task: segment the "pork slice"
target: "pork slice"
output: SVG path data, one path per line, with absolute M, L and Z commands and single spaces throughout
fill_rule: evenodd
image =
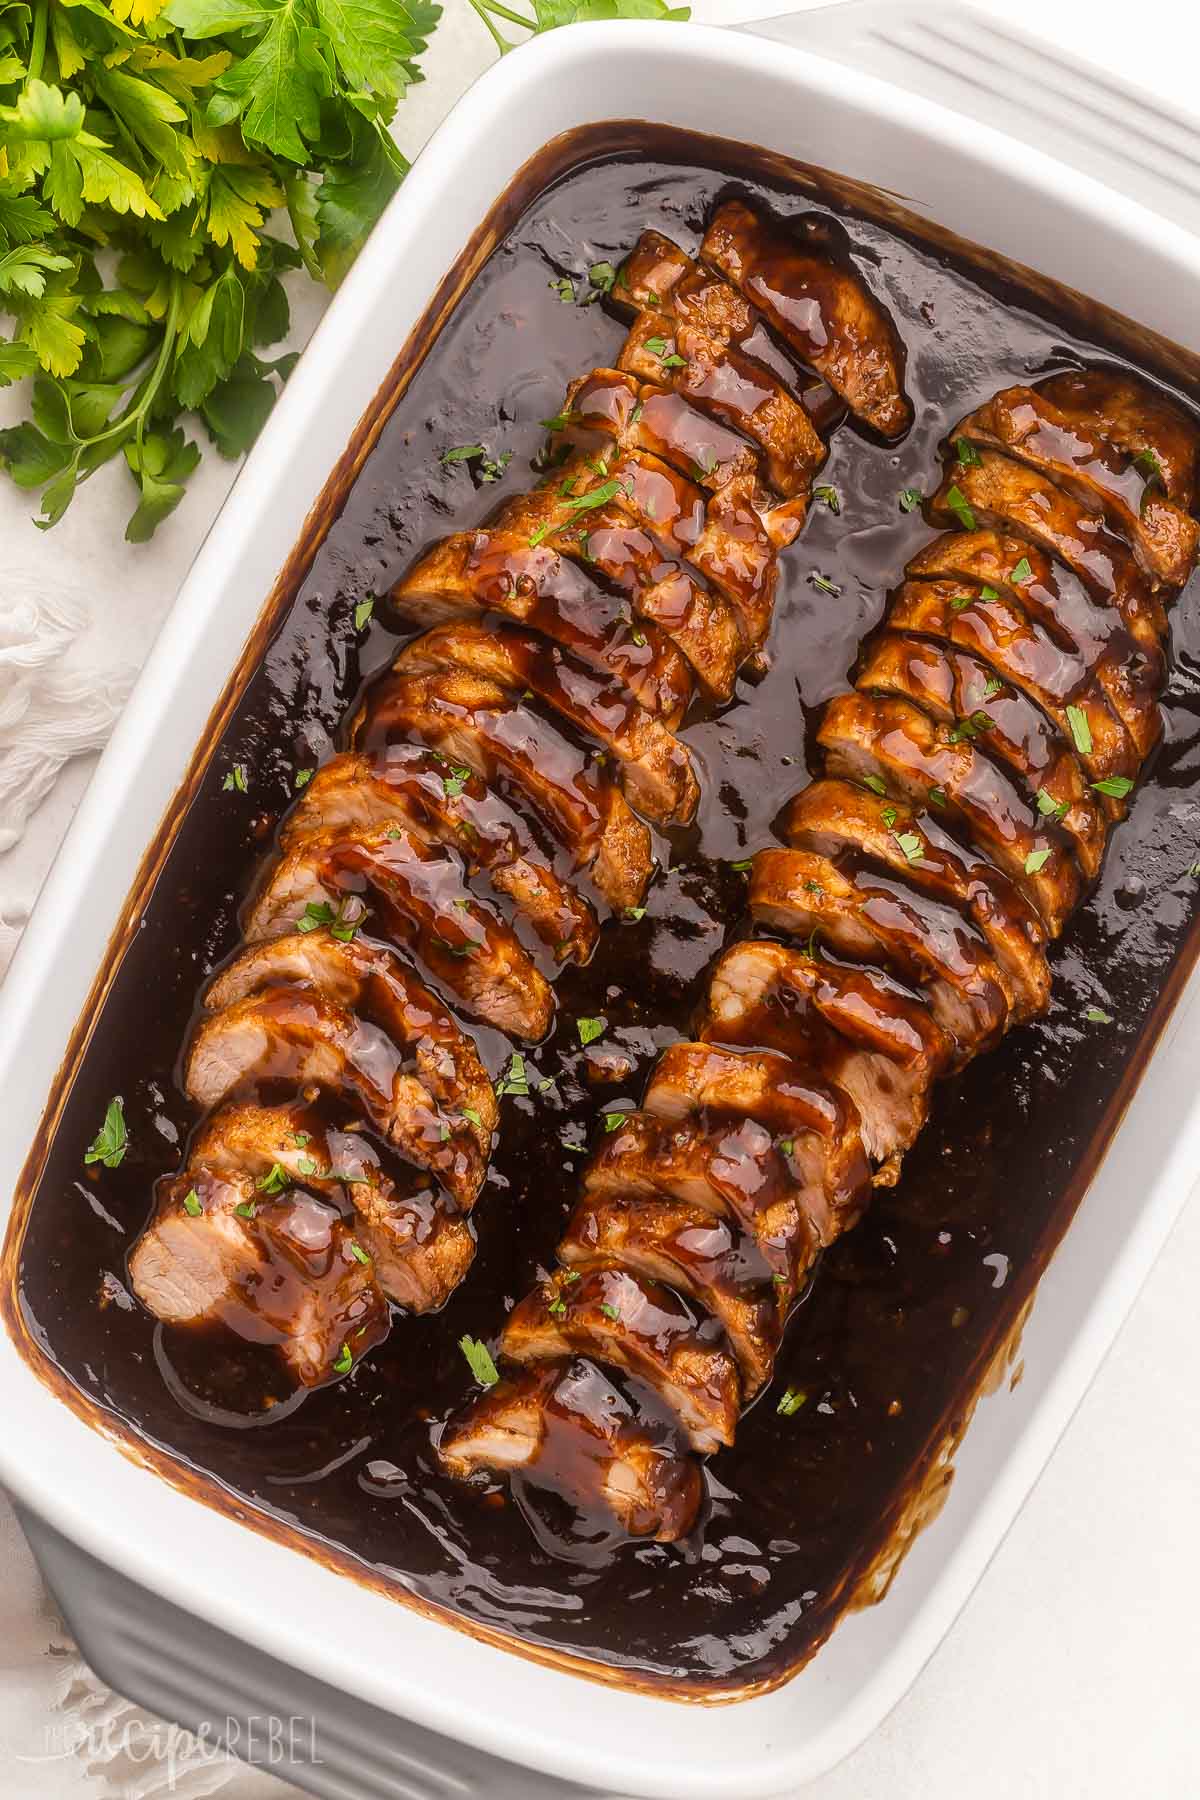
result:
M 842 396 L 853 413 L 888 440 L 901 436 L 912 423 L 912 409 L 903 387 L 903 348 L 893 323 L 851 264 L 833 259 L 826 228 L 816 219 L 804 222 L 801 233 L 783 232 L 738 200 L 722 203 L 711 219 L 701 247 L 700 257 L 717 269 L 758 308 L 788 344 Z
M 478 1120 L 473 1128 L 486 1155 L 499 1114 L 494 1091 L 474 1045 L 442 1003 L 399 956 L 382 943 L 357 937 L 341 940 L 328 931 L 319 929 L 259 941 L 246 947 L 211 983 L 205 994 L 205 1007 L 213 1012 L 268 988 L 295 986 L 310 988 L 384 1031 L 397 1048 L 411 1049 L 417 1074 L 443 1110 Z
M 925 989 L 933 1015 L 955 1045 L 955 1060 L 960 1063 L 996 1042 L 1009 1017 L 1005 989 L 994 959 L 961 913 L 885 872 L 866 868 L 849 875 L 834 862 L 807 849 L 759 851 L 752 870 L 749 901 L 752 915 L 763 924 L 804 938 L 815 955 L 825 943 L 837 953 L 866 961 L 881 960 Z
M 700 794 L 689 754 L 682 743 L 613 679 L 599 676 L 555 646 L 519 627 L 488 628 L 478 623 L 454 622 L 433 628 L 406 646 L 394 663 L 396 673 L 421 675 L 461 668 L 524 694 L 533 694 L 617 760 L 630 801 L 652 819 L 666 823 L 686 823 L 693 816 Z
M 503 509 L 497 520 L 478 530 L 441 539 L 419 558 L 390 592 L 390 601 L 404 617 L 426 625 L 493 612 L 517 621 L 558 644 L 588 666 L 623 684 L 642 706 L 672 730 L 681 722 L 692 694 L 692 682 L 686 658 L 664 631 L 648 620 L 639 625 L 627 601 L 598 584 L 589 571 L 545 543 L 530 547 L 527 534 L 503 522 Z
M 854 693 L 837 696 L 827 707 L 816 735 L 830 773 L 878 785 L 918 806 L 926 806 L 934 790 L 943 798 L 946 817 L 960 822 L 986 856 L 1005 872 L 1036 907 L 1051 936 L 1059 935 L 1082 890 L 1078 868 L 1057 827 L 1017 790 L 1010 778 L 977 747 L 985 738 L 984 714 L 962 734 L 940 732 L 926 715 L 906 701 Z
M 747 1402 L 769 1381 L 782 1330 L 784 1311 L 781 1283 L 776 1283 L 753 1238 L 738 1224 L 703 1207 L 666 1197 L 625 1196 L 614 1194 L 584 1196 L 576 1206 L 557 1252 L 562 1262 L 581 1272 L 597 1265 L 616 1264 L 652 1282 L 669 1285 L 706 1310 L 720 1324 L 740 1367 L 744 1397 Z
M 1068 837 L 1084 877 L 1090 881 L 1098 875 L 1107 840 L 1106 816 L 1073 748 L 1038 706 L 972 654 L 904 634 L 884 631 L 865 646 L 854 678 L 859 691 L 912 703 L 951 732 L 971 732 L 993 760 L 1001 763 L 1015 778 L 1025 798 L 1034 800 L 1040 814 L 1053 819 Z
M 631 811 L 618 788 L 589 755 L 495 683 L 459 671 L 436 676 L 386 678 L 375 688 L 353 727 L 358 745 L 370 751 L 404 738 L 436 747 L 454 764 L 464 766 L 532 807 L 581 869 L 589 870 L 602 897 L 618 912 L 640 904 L 654 867 L 650 831 Z
M 741 1405 L 740 1380 L 736 1363 L 714 1321 L 704 1320 L 673 1290 L 640 1278 L 618 1266 L 596 1266 L 581 1276 L 570 1270 L 554 1275 L 524 1298 L 508 1317 L 499 1343 L 503 1356 L 522 1365 L 578 1355 L 625 1370 L 646 1381 L 672 1410 L 692 1448 L 704 1455 L 732 1442 Z
M 536 844 L 526 822 L 470 768 L 450 762 L 437 751 L 411 744 L 387 746 L 373 753 L 344 752 L 318 770 L 284 824 L 280 840 L 285 852 L 296 848 L 302 840 L 323 832 L 350 834 L 400 822 L 427 843 L 454 846 L 468 867 L 486 869 L 492 887 L 505 894 L 559 960 L 586 962 L 594 951 L 599 929 L 595 911 L 585 897 L 560 876 Z
M 460 858 L 449 850 L 424 844 L 409 828 L 397 824 L 350 833 L 320 832 L 305 838 L 270 869 L 246 916 L 245 933 L 252 940 L 290 933 L 301 927 L 338 931 L 358 930 L 363 908 L 378 910 L 391 934 L 408 943 L 439 982 L 470 1012 L 503 1030 L 532 1040 L 544 1036 L 554 1012 L 553 992 L 506 921 L 467 887 Z M 349 903 L 357 909 L 348 927 L 345 909 Z
M 924 811 L 909 808 L 903 801 L 884 798 L 852 782 L 826 777 L 803 789 L 786 807 L 780 822 L 780 835 L 793 847 L 811 849 L 836 861 L 848 853 L 852 859 L 865 856 L 899 874 L 912 885 L 956 907 L 968 917 L 987 942 L 1001 970 L 1013 1022 L 1041 1013 L 1049 1002 L 1050 975 L 1045 953 L 1047 936 L 1038 912 L 1005 874 L 952 837 L 938 823 L 936 802 Z
M 440 1187 L 431 1184 L 424 1172 L 404 1164 L 384 1170 L 371 1141 L 357 1131 L 334 1129 L 309 1106 L 297 1102 L 287 1106 L 232 1105 L 221 1108 L 206 1121 L 193 1143 L 190 1161 L 222 1176 L 252 1175 L 259 1191 L 297 1184 L 354 1212 L 352 1255 L 370 1269 L 387 1299 L 411 1312 L 422 1313 L 438 1309 L 462 1280 L 474 1257 L 476 1239 L 468 1221 Z
M 956 443 L 960 440 L 1001 451 L 1051 479 L 1058 487 L 1093 512 L 1130 545 L 1140 566 L 1154 581 L 1181 588 L 1191 575 L 1200 542 L 1200 523 L 1159 491 L 1157 470 L 1153 462 L 1140 464 L 1087 425 L 1077 412 L 1065 413 L 1042 391 L 1019 385 L 1003 390 L 959 422 L 950 435 Z
M 283 987 L 259 991 L 206 1016 L 195 1032 L 187 1056 L 184 1082 L 191 1097 L 209 1109 L 231 1098 L 252 1098 L 283 1083 L 297 1090 L 311 1086 L 338 1095 L 365 1113 L 407 1159 L 433 1171 L 461 1204 L 472 1205 L 486 1172 L 487 1156 L 479 1127 L 463 1113 L 443 1110 L 419 1079 L 405 1070 L 398 1047 L 383 1032 L 314 990 Z
M 222 1175 L 191 1166 L 159 1186 L 155 1213 L 129 1255 L 129 1276 L 134 1293 L 157 1318 L 173 1325 L 221 1324 L 245 1341 L 278 1347 L 284 1365 L 298 1384 L 312 1388 L 343 1374 L 389 1330 L 388 1308 L 370 1269 L 353 1254 L 354 1235 L 334 1209 L 299 1189 L 265 1198 L 250 1175 Z
M 489 1389 L 448 1422 L 438 1442 L 438 1454 L 451 1475 L 464 1479 L 485 1471 L 518 1476 L 536 1489 L 554 1491 L 588 1521 L 598 1508 L 625 1536 L 672 1543 L 690 1533 L 704 1490 L 697 1460 L 646 1420 L 609 1373 L 580 1358 L 564 1363 L 533 1364 Z M 585 1522 L 584 1533 L 590 1541 L 594 1534 Z
M 1124 370 L 1100 368 L 1062 372 L 1037 383 L 1038 392 L 1070 418 L 1099 433 L 1107 442 L 1153 468 L 1168 499 L 1188 512 L 1194 509 L 1200 460 L 1200 426 L 1156 388 Z

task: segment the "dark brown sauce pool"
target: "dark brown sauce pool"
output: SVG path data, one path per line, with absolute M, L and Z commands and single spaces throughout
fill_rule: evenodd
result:
M 812 1652 L 882 1543 L 932 1448 L 961 1417 L 985 1361 L 1010 1329 L 1071 1213 L 1100 1122 L 1107 1127 L 1153 1008 L 1186 949 L 1200 886 L 1187 872 L 1200 854 L 1200 629 L 1195 581 L 1178 603 L 1164 744 L 1125 824 L 1115 833 L 1101 884 L 1058 946 L 1053 1009 L 945 1085 L 896 1190 L 879 1192 L 865 1221 L 830 1251 L 790 1329 L 773 1388 L 710 1468 L 705 1524 L 684 1546 L 574 1544 L 565 1558 L 503 1489 L 481 1494 L 438 1473 L 430 1431 L 474 1386 L 456 1342 L 465 1332 L 494 1343 L 505 1312 L 552 1260 L 582 1162 L 601 1109 L 635 1101 L 656 1051 L 686 1030 L 714 954 L 743 927 L 744 877 L 728 865 L 769 842 L 780 803 L 806 780 L 806 736 L 815 708 L 838 689 L 926 524 L 897 504 L 902 488 L 933 489 L 938 441 L 952 421 L 1004 384 L 1113 354 L 930 251 L 859 217 L 846 222 L 857 256 L 904 336 L 918 423 L 900 449 L 884 449 L 843 425 L 822 478 L 840 493 L 840 516 L 817 503 L 799 544 L 784 555 L 769 674 L 684 732 L 701 765 L 706 800 L 697 826 L 661 844 L 671 866 L 653 885 L 643 921 L 607 927 L 591 967 L 561 975 L 557 1031 L 529 1057 L 532 1098 L 505 1097 L 498 1149 L 476 1213 L 479 1258 L 441 1316 L 402 1320 L 349 1378 L 251 1428 L 263 1374 L 233 1340 L 161 1332 L 124 1289 L 125 1257 L 148 1212 L 153 1178 L 178 1167 L 196 1115 L 178 1086 L 178 1060 L 202 980 L 236 945 L 238 909 L 294 795 L 294 774 L 328 755 L 359 687 L 398 647 L 380 606 L 366 632 L 355 631 L 355 605 L 386 587 L 428 541 L 481 520 L 507 492 L 521 488 L 569 378 L 614 357 L 626 327 L 605 305 L 564 304 L 548 283 L 621 256 L 650 225 L 694 248 L 713 202 L 734 187 L 790 216 L 812 209 L 813 196 L 672 159 L 657 151 L 578 168 L 533 202 L 473 285 L 389 422 L 251 684 L 178 837 L 93 1035 L 33 1204 L 19 1273 L 25 1321 L 41 1347 L 83 1394 L 230 1491 L 425 1601 L 532 1644 L 647 1679 L 713 1691 L 776 1679 Z M 124 1094 L 132 1148 L 119 1170 L 84 1171 L 83 1156 L 113 1092 Z M 607 1019 L 602 1047 L 627 1051 L 636 1073 L 614 1086 L 588 1080 L 575 1022 L 583 1015 Z M 513 457 L 499 485 L 438 461 L 445 448 L 477 442 Z M 774 1401 L 789 1384 L 809 1396 L 796 1414 L 779 1416 Z M 510 1046 L 486 1031 L 481 1046 L 495 1074 Z M 248 793 L 222 787 L 235 763 L 246 767 Z M 1114 1022 L 1085 1022 L 1094 1004 Z

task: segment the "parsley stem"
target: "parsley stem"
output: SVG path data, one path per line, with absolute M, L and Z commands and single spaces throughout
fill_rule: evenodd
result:
M 181 290 L 178 274 L 171 274 L 171 297 L 163 328 L 163 338 L 155 362 L 141 385 L 141 390 L 127 411 L 105 430 L 80 442 L 80 449 L 90 447 L 127 431 L 130 425 L 134 425 L 136 439 L 140 444 L 144 420 L 159 390 L 176 343 L 178 314 L 180 310 Z M 94 471 L 87 470 L 83 479 Z
M 501 56 L 515 47 L 501 35 L 492 18 L 490 12 L 481 0 L 470 0 L 470 4 L 485 24 L 498 48 Z
M 503 18 L 510 23 L 518 25 L 532 32 L 536 32 L 537 28 L 536 22 L 525 18 L 509 9 L 498 0 L 482 0 L 487 10 Z
M 24 85 L 26 89 L 33 80 L 40 78 L 44 62 L 47 40 L 49 9 L 49 0 L 36 0 L 27 74 Z

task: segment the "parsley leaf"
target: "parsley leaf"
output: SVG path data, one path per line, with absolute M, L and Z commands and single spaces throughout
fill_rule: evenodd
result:
M 579 1017 L 576 1022 L 578 1036 L 581 1047 L 585 1047 L 603 1035 L 607 1029 L 607 1020 L 602 1017 Z
M 493 1387 L 499 1380 L 499 1374 L 494 1361 L 486 1345 L 481 1340 L 465 1335 L 459 1341 L 459 1347 L 467 1362 L 476 1381 L 485 1388 Z
M 123 1099 L 117 1095 L 109 1102 L 101 1129 L 85 1153 L 84 1162 L 88 1165 L 98 1162 L 111 1169 L 119 1167 L 125 1156 L 128 1146 L 127 1130 L 123 1110 Z

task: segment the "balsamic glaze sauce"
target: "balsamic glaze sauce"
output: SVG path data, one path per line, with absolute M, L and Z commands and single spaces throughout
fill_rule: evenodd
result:
M 708 1464 L 704 1522 L 688 1543 L 669 1547 L 564 1535 L 565 1521 L 527 1489 L 462 1487 L 439 1473 L 430 1433 L 474 1388 L 457 1342 L 465 1332 L 494 1344 L 503 1316 L 553 1258 L 599 1112 L 635 1103 L 657 1050 L 686 1032 L 713 956 L 744 927 L 745 875 L 729 866 L 772 841 L 772 819 L 804 781 L 814 709 L 838 690 L 927 524 L 898 505 L 902 489 L 933 490 L 946 427 L 1001 386 L 1115 355 L 1035 310 L 1020 294 L 859 217 L 842 224 L 808 194 L 634 151 L 574 170 L 532 203 L 462 301 L 392 417 L 248 689 L 180 833 L 94 1032 L 33 1203 L 19 1270 L 24 1319 L 36 1342 L 88 1399 L 228 1491 L 398 1589 L 534 1646 L 592 1660 L 627 1678 L 714 1692 L 777 1679 L 812 1653 L 880 1545 L 933 1448 L 962 1415 L 982 1366 L 1018 1316 L 1078 1199 L 1077 1178 L 1172 969 L 1186 953 L 1200 885 L 1187 871 L 1200 854 L 1200 623 L 1195 579 L 1176 606 L 1164 745 L 1111 846 L 1100 885 L 1055 950 L 1052 1010 L 942 1085 L 901 1179 L 828 1254 L 790 1327 L 773 1388 L 742 1422 L 735 1447 Z M 640 922 L 607 924 L 591 966 L 561 973 L 555 1034 L 527 1056 L 531 1096 L 505 1096 L 492 1172 L 477 1206 L 478 1258 L 439 1317 L 402 1319 L 344 1382 L 257 1411 L 284 1390 L 270 1353 L 214 1333 L 162 1330 L 126 1290 L 125 1257 L 148 1212 L 153 1179 L 180 1166 L 196 1113 L 180 1090 L 179 1059 L 203 980 L 236 947 L 237 915 L 303 771 L 331 753 L 359 688 L 398 648 L 383 602 L 360 631 L 355 607 L 387 588 L 425 544 L 482 520 L 506 493 L 521 489 L 569 378 L 614 357 L 627 326 L 606 304 L 566 304 L 549 284 L 565 274 L 584 295 L 589 264 L 619 260 L 653 225 L 693 250 L 716 199 L 735 191 L 792 219 L 815 210 L 836 243 L 847 239 L 905 339 L 917 425 L 897 449 L 840 425 L 821 482 L 838 491 L 840 514 L 817 501 L 799 543 L 784 555 L 767 673 L 742 679 L 732 704 L 685 727 L 705 793 L 697 824 L 658 841 L 664 863 Z M 132 1147 L 118 1170 L 84 1169 L 83 1156 L 113 1092 L 123 1094 Z M 513 457 L 498 483 L 441 453 L 472 442 Z M 480 1047 L 494 1075 L 512 1046 L 485 1029 Z M 605 1036 L 583 1051 L 579 1018 L 603 1017 Z M 788 1386 L 807 1397 L 788 1417 L 775 1404 Z M 245 766 L 248 792 L 222 787 L 235 763 Z

